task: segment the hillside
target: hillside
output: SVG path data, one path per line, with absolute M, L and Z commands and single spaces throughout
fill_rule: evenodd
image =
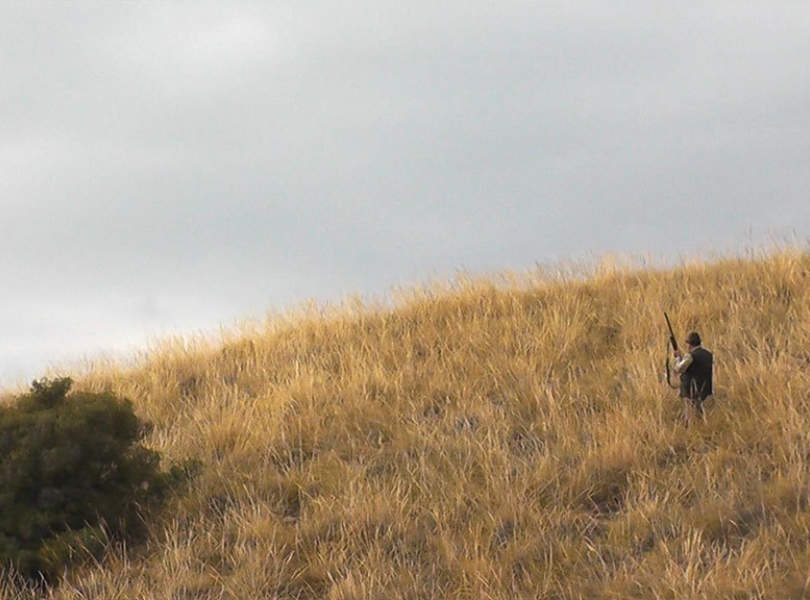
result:
M 175 500 L 164 522 L 154 523 L 146 548 L 111 548 L 103 563 L 72 573 L 52 599 L 357 599 L 810 598 L 810 468 L 810 255 L 796 251 L 747 260 L 728 259 L 665 270 L 600 267 L 586 277 L 539 274 L 529 282 L 466 281 L 405 294 L 392 309 L 355 304 L 321 314 L 317 309 L 236 334 L 227 343 L 171 341 L 133 368 L 98 367 L 76 382 L 81 389 L 112 390 L 132 399 L 140 414 L 156 425 L 147 443 L 172 459 L 199 458 L 205 466 L 187 496 Z M 716 357 L 716 397 L 704 423 L 687 430 L 680 426 L 677 394 L 662 382 L 667 335 L 661 312 L 667 309 L 681 337 L 696 328 Z M 8 583 L 0 584 L 0 596 L 27 598 Z

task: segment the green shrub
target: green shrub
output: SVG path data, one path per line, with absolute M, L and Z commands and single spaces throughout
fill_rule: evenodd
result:
M 107 393 L 69 393 L 72 382 L 69 378 L 34 381 L 29 393 L 19 396 L 11 406 L 0 406 L 0 566 L 9 566 L 28 577 L 52 580 L 77 557 L 102 550 L 109 536 L 133 540 L 141 531 L 143 510 L 160 504 L 173 481 L 181 476 L 182 470 L 176 467 L 168 472 L 160 472 L 160 454 L 138 444 L 150 427 L 134 414 L 130 401 Z

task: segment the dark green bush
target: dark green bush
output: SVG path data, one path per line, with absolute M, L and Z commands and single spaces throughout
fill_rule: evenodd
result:
M 150 427 L 134 414 L 130 401 L 107 393 L 68 393 L 72 383 L 69 378 L 34 382 L 29 393 L 19 396 L 13 404 L 0 407 L 0 565 L 9 566 L 28 577 L 52 580 L 77 557 L 97 553 L 110 537 L 133 540 L 142 530 L 142 516 L 145 510 L 159 505 L 174 481 L 181 477 L 183 471 L 176 467 L 168 472 L 160 472 L 160 454 L 138 444 Z

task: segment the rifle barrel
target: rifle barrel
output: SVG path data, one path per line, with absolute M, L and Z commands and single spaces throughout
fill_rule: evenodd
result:
M 670 340 L 673 350 L 678 351 L 678 346 L 677 341 L 669 318 L 667 313 L 664 312 L 665 319 L 669 330 L 670 336 Z

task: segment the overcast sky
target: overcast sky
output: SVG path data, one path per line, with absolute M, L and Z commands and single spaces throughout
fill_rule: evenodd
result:
M 392 286 L 450 277 L 459 270 L 481 273 L 615 252 L 675 257 L 684 252 L 738 249 L 789 234 L 805 241 L 810 231 L 810 5 L 804 2 L 534 2 L 516 0 L 299 2 L 29 2 L 6 0 L 0 8 L 0 385 L 12 385 L 39 375 L 48 364 L 144 346 L 146 340 L 170 332 L 195 333 L 293 306 L 308 298 L 334 302 L 351 293 L 385 295 Z

